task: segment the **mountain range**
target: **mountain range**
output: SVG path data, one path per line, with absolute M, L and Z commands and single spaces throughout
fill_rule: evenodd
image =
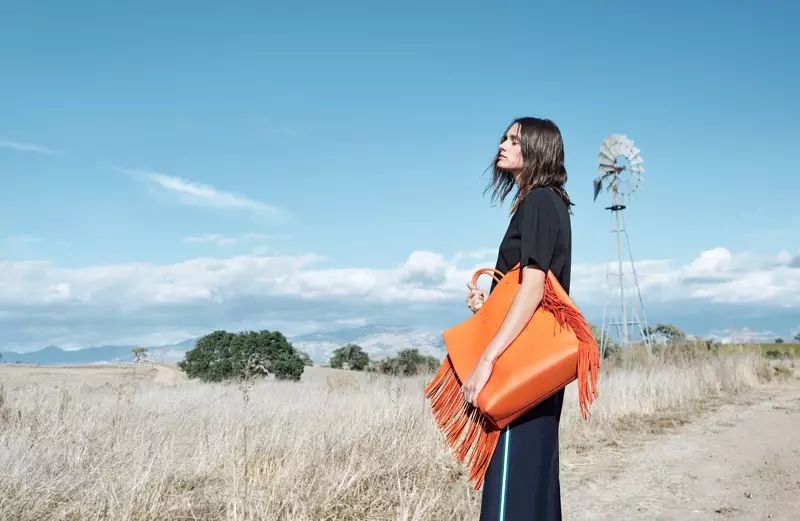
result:
M 369 325 L 360 327 L 300 335 L 287 338 L 297 349 L 306 352 L 316 364 L 327 363 L 333 350 L 347 343 L 357 343 L 374 359 L 379 359 L 393 355 L 400 350 L 410 348 L 417 348 L 421 353 L 438 356 L 442 354 L 444 346 L 439 332 L 396 326 Z M 67 350 L 56 346 L 48 346 L 39 350 L 21 353 L 12 351 L 0 352 L 0 362 L 48 365 L 79 365 L 126 362 L 132 362 L 132 348 L 141 346 L 128 345 L 108 345 Z M 147 347 L 151 360 L 172 363 L 182 359 L 185 352 L 193 348 L 198 338 L 193 338 L 174 344 L 155 346 L 142 346 Z
M 734 325 L 731 317 L 745 317 L 741 322 L 759 324 L 758 330 L 754 330 L 735 326 L 737 341 L 770 342 L 779 336 L 787 340 L 800 331 L 796 313 L 792 310 L 762 310 L 758 308 L 726 305 L 717 305 L 712 308 L 688 305 L 680 307 L 672 307 L 667 310 L 655 310 L 664 322 L 676 324 L 686 332 L 727 342 L 732 340 L 731 332 L 727 329 Z M 445 352 L 440 330 L 415 326 L 366 325 L 357 327 L 299 335 L 287 338 L 297 349 L 306 352 L 316 364 L 327 364 L 333 350 L 347 343 L 359 344 L 375 361 L 390 356 L 403 349 L 416 348 L 422 353 L 439 357 Z M 56 346 L 49 346 L 37 351 L 15 352 L 11 349 L 0 353 L 0 362 L 12 363 L 16 362 L 49 365 L 93 364 L 117 362 L 131 362 L 133 345 L 107 345 L 66 350 Z M 147 347 L 152 360 L 159 362 L 176 362 L 182 359 L 186 351 L 194 347 L 198 338 L 191 338 L 178 343 Z M 590 317 L 596 325 L 601 323 L 601 317 Z

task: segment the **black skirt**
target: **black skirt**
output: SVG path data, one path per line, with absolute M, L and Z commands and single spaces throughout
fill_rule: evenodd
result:
M 487 471 L 483 485 L 480 521 L 562 521 L 560 494 L 559 469 L 559 443 L 558 432 L 564 394 L 563 388 L 524 415 L 503 431 Z

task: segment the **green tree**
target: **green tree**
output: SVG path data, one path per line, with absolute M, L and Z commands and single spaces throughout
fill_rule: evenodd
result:
M 148 349 L 143 347 L 136 347 L 132 349 L 132 353 L 134 358 L 134 363 L 138 364 L 143 362 L 147 360 L 148 356 Z
M 302 351 L 298 351 L 298 355 L 299 355 L 304 364 L 304 366 L 312 366 L 314 365 L 313 361 L 309 355 L 306 352 Z
M 784 343 L 784 339 L 782 338 L 776 338 L 774 342 L 774 343 L 778 344 L 782 344 Z
M 658 324 L 654 327 L 649 327 L 645 329 L 645 334 L 650 337 L 660 337 L 666 340 L 667 344 L 671 346 L 683 341 L 686 339 L 686 334 L 674 325 L 670 324 Z
M 406 349 L 398 352 L 396 356 L 387 358 L 380 362 L 378 369 L 381 373 L 404 376 L 411 376 L 428 372 L 434 372 L 441 366 L 441 361 L 438 357 L 422 355 L 417 349 Z
M 304 370 L 303 360 L 293 346 L 279 331 L 249 331 L 234 333 L 218 330 L 207 335 L 198 340 L 195 347 L 186 353 L 184 360 L 177 365 L 191 378 L 197 378 L 203 381 L 217 382 L 232 379 L 237 377 L 274 375 L 278 380 L 299 380 Z
M 236 373 L 231 347 L 231 343 L 235 337 L 233 333 L 217 330 L 199 339 L 192 350 L 187 351 L 183 360 L 177 364 L 190 378 L 198 378 L 204 381 L 212 381 L 217 382 L 232 378 Z
M 800 343 L 800 332 L 794 335 L 794 341 Z
M 718 353 L 722 347 L 722 343 L 716 340 L 712 339 L 701 339 L 700 342 L 705 346 L 707 351 L 711 352 Z
M 428 372 L 432 373 L 437 371 L 441 367 L 442 362 L 439 358 L 432 356 L 425 356 L 425 368 Z
M 329 361 L 330 367 L 340 369 L 347 363 L 350 369 L 360 371 L 364 370 L 369 364 L 369 356 L 361 347 L 356 344 L 349 343 L 333 351 L 332 355 Z

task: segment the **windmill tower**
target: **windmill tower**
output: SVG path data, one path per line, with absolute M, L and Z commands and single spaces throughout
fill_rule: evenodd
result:
M 603 319 L 600 349 L 602 356 L 611 341 L 616 342 L 626 353 L 632 344 L 643 343 L 649 352 L 651 347 L 649 338 L 645 333 L 647 329 L 647 320 L 624 218 L 625 202 L 640 185 L 643 180 L 643 160 L 633 141 L 623 135 L 612 134 L 601 144 L 599 157 L 599 176 L 594 179 L 594 201 L 602 191 L 610 194 L 611 204 L 605 208 L 611 214 L 617 254 L 616 267 L 612 267 L 612 263 L 606 263 L 606 282 L 603 309 Z

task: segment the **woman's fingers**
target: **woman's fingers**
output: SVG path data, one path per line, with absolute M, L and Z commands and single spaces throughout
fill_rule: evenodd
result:
M 485 294 L 480 290 L 473 290 L 466 298 L 467 305 L 474 313 L 484 304 L 485 298 Z
M 485 295 L 484 294 L 480 289 L 476 289 L 470 291 L 467 296 L 467 300 L 475 297 L 479 297 L 483 299 Z
M 475 401 L 474 385 L 470 384 L 469 384 L 464 395 L 464 398 L 466 402 L 471 404 L 474 405 Z

